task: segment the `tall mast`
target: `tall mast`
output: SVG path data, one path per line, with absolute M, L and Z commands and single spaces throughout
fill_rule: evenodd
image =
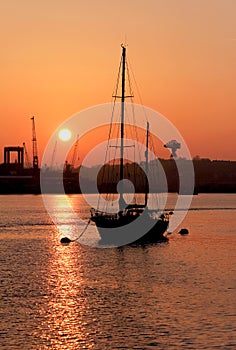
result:
M 126 55 L 126 49 L 123 45 L 122 48 L 122 86 L 121 105 L 121 124 L 120 135 L 121 139 L 120 158 L 121 158 L 120 165 L 120 180 L 123 180 L 123 167 L 124 149 L 124 127 L 125 105 L 125 73 Z
M 120 193 L 119 204 L 120 210 L 124 209 L 124 206 L 125 202 L 123 196 L 123 187 L 122 183 L 124 176 L 124 172 L 123 168 L 124 164 L 124 127 L 125 107 L 125 81 L 126 51 L 126 47 L 122 45 L 121 44 L 122 50 L 122 85 L 121 106 L 121 117 L 120 136 L 121 140 L 120 153 L 120 173 L 121 189 Z
M 149 145 L 149 123 L 147 120 L 146 140 L 146 144 L 145 157 L 145 171 L 146 175 L 145 180 L 145 206 L 147 206 L 148 198 L 148 183 L 149 167 L 149 163 L 148 165 L 149 159 L 148 149 Z

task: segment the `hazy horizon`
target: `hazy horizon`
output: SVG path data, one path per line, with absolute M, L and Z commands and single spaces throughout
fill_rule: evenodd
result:
M 47 143 L 55 129 L 68 118 L 78 112 L 92 106 L 110 102 L 116 80 L 121 51 L 120 44 L 126 41 L 128 55 L 141 95 L 143 104 L 161 113 L 175 125 L 185 140 L 193 157 L 197 155 L 203 158 L 230 160 L 236 160 L 236 153 L 231 144 L 235 137 L 236 125 L 235 119 L 236 111 L 235 89 L 236 73 L 236 24 L 235 20 L 236 2 L 228 0 L 185 1 L 140 0 L 133 3 L 122 0 L 118 3 L 112 3 L 107 0 L 82 2 L 73 0 L 69 2 L 57 0 L 34 2 L 28 0 L 0 2 L 0 23 L 1 53 L 0 62 L 1 80 L 0 85 L 1 101 L 0 105 L 1 121 L 0 162 L 3 161 L 3 146 L 21 146 L 24 141 L 31 155 L 31 116 L 35 116 L 40 161 Z

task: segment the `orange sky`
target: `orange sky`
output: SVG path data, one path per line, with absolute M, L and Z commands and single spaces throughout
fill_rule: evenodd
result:
M 31 115 L 35 116 L 40 157 L 48 140 L 59 124 L 76 112 L 100 103 L 110 102 L 115 82 L 121 52 L 120 44 L 126 40 L 128 44 L 128 53 L 140 90 L 143 104 L 156 110 L 164 115 L 177 127 L 187 143 L 193 156 L 198 155 L 215 159 L 225 159 L 236 160 L 236 152 L 233 146 L 236 130 L 236 100 L 235 96 L 236 84 L 236 1 L 232 0 L 125 0 L 117 1 L 43 0 L 39 1 L 25 0 L 0 1 L 0 94 L 1 98 L 0 107 L 0 162 L 3 157 L 3 146 L 8 145 L 20 145 L 26 141 L 29 153 L 31 148 Z

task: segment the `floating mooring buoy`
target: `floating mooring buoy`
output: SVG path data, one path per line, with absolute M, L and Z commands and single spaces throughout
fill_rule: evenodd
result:
M 189 233 L 188 229 L 184 228 L 182 228 L 179 232 L 179 234 L 183 235 L 187 235 Z
M 87 228 L 90 223 L 90 220 L 89 220 L 85 227 L 77 238 L 73 239 L 71 239 L 68 237 L 62 237 L 60 241 L 63 244 L 68 244 L 72 242 L 75 242 L 81 238 L 81 237 L 85 232 Z
M 71 241 L 71 239 L 67 237 L 62 237 L 60 241 L 62 243 L 70 243 Z

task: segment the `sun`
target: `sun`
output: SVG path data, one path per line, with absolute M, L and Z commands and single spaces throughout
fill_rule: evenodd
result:
M 61 141 L 69 141 L 71 137 L 71 131 L 68 129 L 62 129 L 58 132 L 60 133 L 58 134 Z

